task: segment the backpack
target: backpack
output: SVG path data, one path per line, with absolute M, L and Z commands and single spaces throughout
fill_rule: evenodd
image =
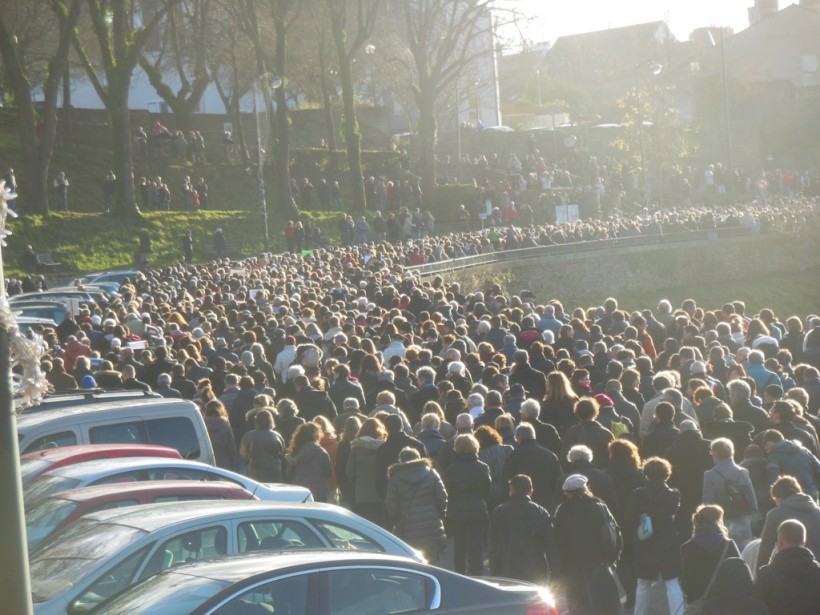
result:
M 741 488 L 733 481 L 728 479 L 716 470 L 717 474 L 723 479 L 726 490 L 726 495 L 720 503 L 724 510 L 726 518 L 747 516 L 752 514 L 754 510 L 748 494 L 746 490 Z
M 608 563 L 613 564 L 619 559 L 623 546 L 623 541 L 620 530 L 615 520 L 604 503 L 599 501 L 598 506 L 603 518 L 603 522 L 600 528 L 600 537 L 601 553 L 603 557 Z

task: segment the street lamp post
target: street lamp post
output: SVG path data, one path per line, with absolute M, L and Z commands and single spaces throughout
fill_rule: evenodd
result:
M 372 102 L 374 107 L 376 106 L 376 94 L 374 72 L 374 56 L 377 48 L 372 44 L 365 45 L 365 53 L 368 58 L 370 77 L 370 85 Z
M 253 109 L 255 117 L 257 142 L 257 177 L 259 206 L 263 221 L 264 237 L 264 248 L 267 253 L 270 244 L 264 173 L 264 164 L 265 150 L 268 144 L 262 144 L 262 134 L 258 106 L 258 87 L 261 83 L 265 83 L 262 91 L 266 94 L 264 106 L 268 107 L 267 99 L 270 89 L 277 89 L 282 86 L 282 79 L 270 73 L 264 73 L 253 80 Z

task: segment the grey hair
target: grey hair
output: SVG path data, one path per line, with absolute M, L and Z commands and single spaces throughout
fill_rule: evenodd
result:
M 534 399 L 527 399 L 523 401 L 520 407 L 520 414 L 522 418 L 535 419 L 539 418 L 540 410 L 540 405 L 538 401 Z
M 711 442 L 711 451 L 720 459 L 731 459 L 734 454 L 734 445 L 732 441 L 727 438 L 717 438 Z
M 424 366 L 419 368 L 417 372 L 417 378 L 422 381 L 430 383 L 435 383 L 436 373 L 434 369 L 428 366 Z
M 727 386 L 729 393 L 741 399 L 749 399 L 751 396 L 751 388 L 748 383 L 740 379 L 736 379 L 729 382 Z
M 591 462 L 593 458 L 593 452 L 587 445 L 573 445 L 567 453 L 567 460 L 571 463 L 582 461 Z
M 474 393 L 468 396 L 468 407 L 478 407 L 484 405 L 484 396 L 478 393 Z
M 680 409 L 682 407 L 683 397 L 681 392 L 674 388 L 668 388 L 663 391 L 662 396 L 663 401 L 666 401 L 672 404 L 676 409 Z
M 535 439 L 535 429 L 531 424 L 527 423 L 522 423 L 515 429 L 515 437 L 517 441 L 531 440 Z

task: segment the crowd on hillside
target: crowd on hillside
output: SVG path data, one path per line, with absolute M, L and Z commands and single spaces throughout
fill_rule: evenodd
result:
M 219 464 L 267 482 L 288 481 L 310 488 L 315 499 L 337 502 L 390 529 L 435 561 L 448 538 L 452 539 L 455 571 L 480 575 L 488 555 L 492 574 L 548 583 L 563 592 L 573 613 L 614 613 L 620 606 L 614 570 L 635 613 L 647 613 L 650 586 L 664 581 L 672 614 L 702 602 L 747 604 L 743 613 L 814 613 L 819 600 L 820 510 L 817 506 L 820 387 L 820 316 L 781 316 L 768 309 L 748 315 L 742 301 L 704 307 L 689 299 L 678 308 L 663 300 L 656 308 L 625 312 L 614 298 L 591 308 L 566 308 L 556 299 L 504 292 L 499 286 L 467 290 L 439 278 L 423 279 L 407 266 L 416 242 L 321 249 L 303 257 L 289 253 L 149 270 L 126 282 L 109 304 L 87 305 L 53 330 L 42 330 L 48 351 L 42 365 L 55 391 L 93 387 L 143 389 L 195 401 L 202 408 Z M 615 222 L 618 227 L 718 222 L 747 213 L 692 210 Z M 748 210 L 755 224 L 768 217 L 779 224 L 812 212 L 807 206 Z M 578 222 L 580 232 L 610 230 L 610 220 Z M 424 240 L 451 246 L 470 234 Z

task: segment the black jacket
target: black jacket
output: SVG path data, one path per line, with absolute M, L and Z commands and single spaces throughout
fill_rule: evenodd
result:
M 592 420 L 582 422 L 569 428 L 564 435 L 563 441 L 565 452 L 568 452 L 571 447 L 579 444 L 588 446 L 593 451 L 593 463 L 600 468 L 606 468 L 609 464 L 609 460 L 608 445 L 614 438 L 611 432 L 596 421 Z
M 691 515 L 702 500 L 704 473 L 713 467 L 709 441 L 704 439 L 698 431 L 691 430 L 680 433 L 669 450 L 666 457 L 673 467 L 672 475 L 669 481 L 670 486 L 679 489 L 681 496 L 680 515 Z
M 643 458 L 648 458 L 654 456 L 666 458 L 669 450 L 672 446 L 680 433 L 677 427 L 672 423 L 664 423 L 655 424 L 654 428 L 644 439 L 641 448 L 641 453 Z
M 589 480 L 587 486 L 594 496 L 604 501 L 614 517 L 618 518 L 620 514 L 619 502 L 612 479 L 605 471 L 598 468 L 592 463 L 584 461 L 578 461 L 567 465 L 567 472 L 558 479 L 553 495 L 553 507 L 556 507 L 566 500 L 562 487 L 565 480 L 572 474 L 582 474 Z
M 820 565 L 813 557 L 811 551 L 803 547 L 789 547 L 778 553 L 769 565 L 764 566 L 759 570 L 755 584 L 755 595 L 768 606 L 771 615 L 815 615 L 820 605 Z
M 327 392 L 311 388 L 304 388 L 295 394 L 293 400 L 296 404 L 299 410 L 299 416 L 309 422 L 318 415 L 323 415 L 332 421 L 336 417 L 337 413 L 336 406 L 330 397 Z
M 552 520 L 548 511 L 534 502 L 525 494 L 515 494 L 505 503 L 497 507 L 492 513 L 489 534 L 488 546 L 491 576 L 523 580 L 541 585 L 546 584 L 559 565 Z
M 328 394 L 336 409 L 343 408 L 343 403 L 346 398 L 354 398 L 358 400 L 361 408 L 365 408 L 366 403 L 362 386 L 348 379 L 336 379 L 332 385 L 328 388 Z
M 545 508 L 550 509 L 553 505 L 552 496 L 556 488 L 560 488 L 559 480 L 561 475 L 561 466 L 555 454 L 538 444 L 537 440 L 524 440 L 517 444 L 509 456 L 504 467 L 503 476 L 507 480 L 518 474 L 525 474 L 531 477 L 534 492 L 532 497 L 534 501 Z
M 376 487 L 379 494 L 383 497 L 387 494 L 388 470 L 391 465 L 398 462 L 399 454 L 403 448 L 408 447 L 417 450 L 422 458 L 427 457 L 427 452 L 425 446 L 418 440 L 401 432 L 389 435 L 385 442 L 377 449 L 375 462 L 376 466 Z
M 561 454 L 563 449 L 562 440 L 555 427 L 538 419 L 524 420 L 520 422 L 530 424 L 535 429 L 536 439 L 538 444 L 554 453 L 557 456 Z
M 515 365 L 509 379 L 509 384 L 521 384 L 528 393 L 530 398 L 539 400 L 543 398 L 546 393 L 546 378 L 543 372 L 537 370 L 528 364 L 523 365 Z
M 675 489 L 671 489 L 662 481 L 651 481 L 645 486 L 636 489 L 630 497 L 624 526 L 625 540 L 632 541 L 634 558 L 633 563 L 636 576 L 641 579 L 656 580 L 659 574 L 664 580 L 680 577 L 680 543 L 677 528 L 675 524 L 675 516 L 680 506 L 680 493 Z M 646 540 L 637 540 L 637 527 L 642 513 L 648 513 L 652 523 L 652 535 Z
M 447 521 L 448 527 L 461 523 L 478 523 L 488 520 L 488 503 L 491 492 L 491 480 L 489 467 L 478 459 L 477 454 L 463 453 L 457 453 L 444 473 L 444 480 L 448 495 Z M 481 540 L 481 536 L 476 536 L 475 540 Z
M 612 480 L 616 495 L 617 501 L 625 504 L 629 502 L 633 492 L 638 488 L 646 485 L 646 478 L 641 468 L 637 466 L 619 464 L 610 465 L 605 472 L 609 475 Z M 617 510 L 618 514 L 614 514 L 619 526 L 624 527 L 624 519 L 626 510 L 624 505 Z

